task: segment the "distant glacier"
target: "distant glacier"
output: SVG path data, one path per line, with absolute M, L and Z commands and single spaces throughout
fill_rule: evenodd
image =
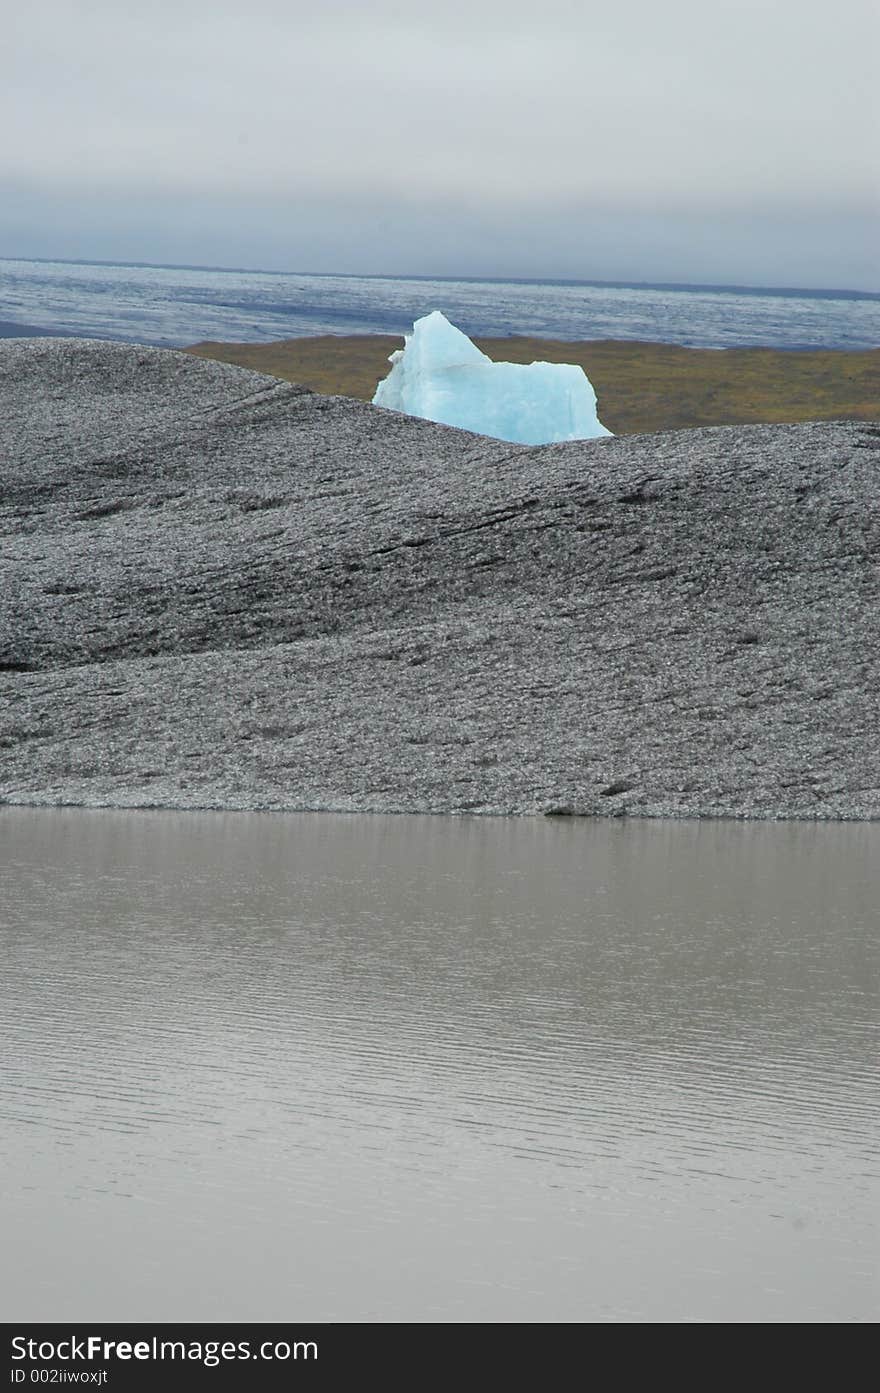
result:
M 205 339 L 255 342 L 327 334 L 404 334 L 416 320 L 441 304 L 451 320 L 470 336 L 524 335 L 573 340 L 638 340 L 707 348 L 739 347 L 860 349 L 880 347 L 880 296 L 841 291 L 781 291 L 744 288 L 608 284 L 540 281 L 443 280 L 319 275 L 179 267 L 15 260 L 0 260 L 0 333 L 41 332 L 179 347 Z

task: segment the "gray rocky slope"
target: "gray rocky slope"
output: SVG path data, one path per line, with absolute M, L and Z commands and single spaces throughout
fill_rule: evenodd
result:
M 33 339 L 0 343 L 0 797 L 9 803 L 456 812 L 845 817 L 880 817 L 880 694 L 877 689 L 880 430 L 861 423 L 719 428 L 531 448 L 512 446 L 173 352 L 87 341 Z

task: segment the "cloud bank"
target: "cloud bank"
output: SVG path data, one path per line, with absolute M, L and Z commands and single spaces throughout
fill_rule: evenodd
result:
M 847 0 L 833 9 L 810 0 L 721 0 L 709 7 L 701 0 L 621 0 L 611 11 L 583 0 L 547 0 L 540 8 L 517 0 L 450 0 L 441 10 L 421 0 L 310 4 L 257 0 L 246 10 L 225 0 L 159 0 L 134 15 L 105 0 L 45 0 L 40 9 L 7 17 L 5 43 L 11 76 L 0 93 L 0 119 L 21 135 L 0 154 L 0 254 L 168 259 L 318 270 L 730 280 L 879 289 L 877 148 L 880 125 L 873 63 L 880 27 L 873 0 Z

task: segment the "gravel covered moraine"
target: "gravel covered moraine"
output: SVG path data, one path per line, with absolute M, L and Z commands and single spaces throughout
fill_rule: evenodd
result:
M 11 804 L 524 814 L 880 818 L 880 427 L 859 422 L 713 428 L 530 448 L 508 445 L 177 352 L 83 340 L 2 339 L 0 358 L 0 800 Z

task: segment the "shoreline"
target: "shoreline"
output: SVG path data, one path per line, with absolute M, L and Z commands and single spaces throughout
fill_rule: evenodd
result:
M 243 806 L 227 803 L 181 803 L 52 801 L 32 798 L 25 800 L 0 796 L 0 819 L 6 813 L 25 812 L 75 812 L 121 814 L 166 814 L 227 816 L 359 818 L 435 818 L 455 820 L 472 819 L 479 821 L 517 821 L 527 818 L 559 822 L 628 821 L 675 824 L 709 823 L 739 826 L 870 826 L 880 823 L 880 809 L 866 814 L 845 812 L 831 815 L 821 813 L 653 812 L 583 812 L 549 809 L 528 812 L 487 810 L 436 810 L 429 808 L 349 808 L 329 806 L 279 805 L 252 803 Z

